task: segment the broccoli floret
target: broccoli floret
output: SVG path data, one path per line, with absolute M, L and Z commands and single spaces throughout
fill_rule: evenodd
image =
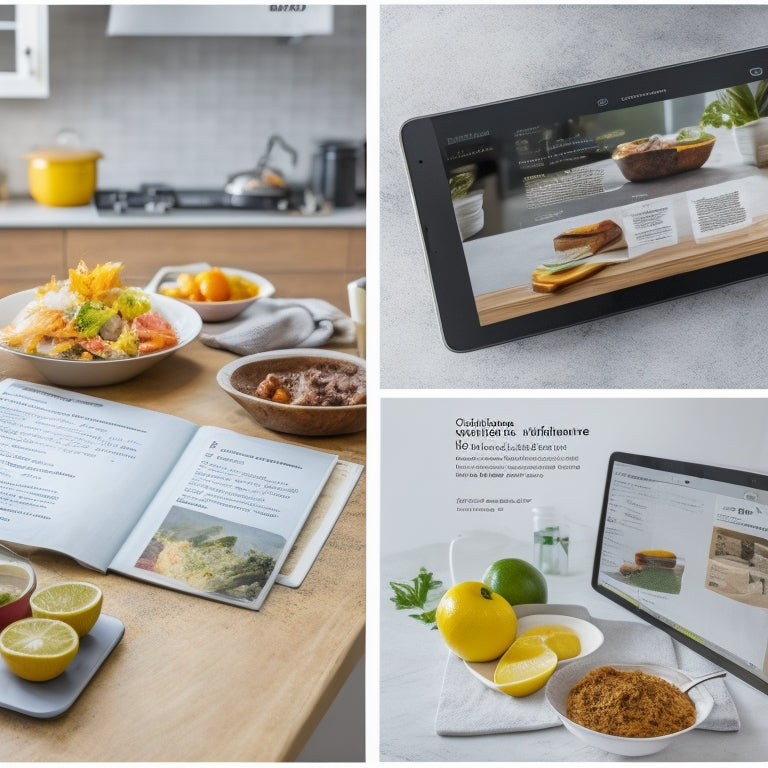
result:
M 128 288 L 123 290 L 114 305 L 115 310 L 119 312 L 126 320 L 130 321 L 142 314 L 151 310 L 151 303 L 148 295 L 136 288 Z
M 97 335 L 104 324 L 117 313 L 117 310 L 106 306 L 100 302 L 96 301 L 88 301 L 81 305 L 77 313 L 74 318 L 74 325 L 78 332 L 85 338 L 91 338 Z

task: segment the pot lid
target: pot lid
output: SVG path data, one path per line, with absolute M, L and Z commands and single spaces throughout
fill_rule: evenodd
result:
M 54 162 L 71 162 L 97 160 L 103 157 L 102 153 L 96 150 L 81 148 L 58 146 L 44 147 L 25 153 L 22 158 L 32 161 L 39 160 Z

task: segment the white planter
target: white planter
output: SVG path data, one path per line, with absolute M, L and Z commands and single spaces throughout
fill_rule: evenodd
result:
M 453 201 L 454 208 L 459 228 L 462 241 L 467 239 L 481 230 L 484 225 L 483 196 L 483 190 L 475 190 L 464 197 Z
M 768 167 L 768 117 L 764 117 L 750 123 L 733 128 L 734 140 L 745 162 L 760 167 Z

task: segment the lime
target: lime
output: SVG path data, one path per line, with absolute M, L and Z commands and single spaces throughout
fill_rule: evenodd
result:
M 33 617 L 53 619 L 57 619 L 72 626 L 81 638 L 92 629 L 100 615 L 103 597 L 101 589 L 95 585 L 87 582 L 73 582 L 59 583 L 42 589 L 34 594 L 30 601 Z
M 543 687 L 556 668 L 558 661 L 557 654 L 538 637 L 518 638 L 499 660 L 494 675 L 494 681 L 502 692 L 515 697 L 522 697 L 532 694 Z
M 483 577 L 483 582 L 492 590 L 504 597 L 512 605 L 518 605 L 536 603 L 542 604 L 547 602 L 548 593 L 546 580 L 542 573 L 531 564 L 521 559 L 513 558 L 507 558 L 496 561 L 489 566 Z
M 559 660 L 574 658 L 581 653 L 581 642 L 578 634 L 571 628 L 560 625 L 542 625 L 528 630 L 520 634 L 518 638 L 535 637 L 540 638 L 549 648 L 555 652 Z
M 454 585 L 442 597 L 436 609 L 436 624 L 445 642 L 455 654 L 466 661 L 477 662 L 489 661 L 497 658 L 506 651 L 515 639 L 517 627 L 517 617 L 511 605 L 481 582 L 469 581 Z
M 45 681 L 55 678 L 64 672 L 76 655 L 79 647 L 79 638 L 75 630 L 67 624 L 58 620 L 37 618 L 25 618 L 12 623 L 0 633 L 0 653 L 11 671 L 17 676 L 29 681 Z

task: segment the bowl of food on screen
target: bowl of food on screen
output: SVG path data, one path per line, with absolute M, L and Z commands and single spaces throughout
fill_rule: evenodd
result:
M 701 168 L 709 158 L 715 143 L 715 137 L 694 127 L 684 129 L 674 136 L 655 135 L 619 144 L 611 155 L 623 176 L 628 180 L 634 182 L 651 180 Z
M 685 693 L 682 689 L 696 680 L 683 671 L 655 664 L 596 664 L 589 659 L 556 669 L 545 686 L 545 697 L 569 732 L 586 744 L 608 753 L 625 756 L 651 755 L 661 751 L 700 725 L 710 713 L 715 702 L 704 686 L 693 687 Z
M 236 268 L 201 265 L 197 268 L 188 270 L 177 267 L 165 267 L 159 271 L 148 285 L 147 289 L 178 300 L 191 307 L 199 314 L 204 322 L 219 322 L 232 319 L 240 314 L 258 300 L 272 296 L 275 292 L 275 287 L 268 279 L 256 273 Z
M 202 326 L 202 320 L 196 312 L 182 303 L 162 295 L 149 293 L 142 289 L 123 286 L 121 278 L 122 263 L 107 262 L 90 269 L 82 262 L 74 269 L 70 269 L 68 279 L 60 281 L 55 278 L 45 285 L 0 298 L 0 348 L 29 361 L 43 377 L 53 384 L 84 387 L 114 384 L 131 379 L 190 343 L 198 336 Z
M 221 368 L 217 375 L 218 384 L 262 426 L 277 432 L 299 435 L 316 436 L 346 434 L 362 431 L 366 426 L 366 359 L 344 353 L 320 349 L 291 349 L 260 353 L 239 358 Z

